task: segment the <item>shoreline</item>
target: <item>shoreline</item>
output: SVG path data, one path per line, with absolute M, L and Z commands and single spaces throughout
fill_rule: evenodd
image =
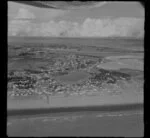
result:
M 128 93 L 124 94 L 124 93 L 120 95 L 108 95 L 106 94 L 98 96 L 71 96 L 67 97 L 61 96 L 50 96 L 48 100 L 49 100 L 49 103 L 41 99 L 32 99 L 34 98 L 26 99 L 19 99 L 21 98 L 15 99 L 8 99 L 7 102 L 7 110 L 8 116 L 24 115 L 29 114 L 39 114 L 52 113 L 69 112 L 88 111 L 106 111 L 110 112 L 111 111 L 128 110 L 132 110 L 143 109 L 143 94 L 133 93 Z
M 108 113 L 113 112 L 130 111 L 135 111 L 142 110 L 143 112 L 143 107 L 144 107 L 143 103 L 134 103 L 136 104 L 132 103 L 134 104 L 126 104 L 116 105 L 118 104 L 114 105 L 106 105 L 100 106 L 102 105 L 89 106 L 73 107 L 63 107 L 57 108 L 59 107 L 55 108 L 47 108 L 31 109 L 25 109 L 13 110 L 9 110 L 7 111 L 8 117 L 13 117 L 33 115 L 44 115 L 49 114 L 53 115 L 51 114 L 62 113 L 83 112 L 100 112 L 105 113 L 110 112 Z

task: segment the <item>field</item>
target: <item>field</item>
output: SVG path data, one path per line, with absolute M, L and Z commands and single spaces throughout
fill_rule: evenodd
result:
M 84 96 L 87 97 L 96 96 L 100 96 L 104 95 L 109 98 L 113 96 L 117 96 L 128 95 L 133 97 L 134 101 L 138 101 L 137 97 L 143 95 L 143 86 L 144 82 L 143 73 L 143 62 L 144 54 L 143 56 L 144 49 L 143 45 L 143 40 L 138 39 L 134 39 L 110 38 L 106 39 L 90 38 L 89 39 L 83 38 L 39 38 L 9 37 L 8 40 L 8 97 L 9 101 L 21 101 L 33 99 L 32 103 L 36 98 L 36 105 L 38 105 L 37 101 L 41 102 L 42 98 L 46 103 L 45 104 L 46 108 L 52 98 L 54 97 L 71 97 L 69 96 L 78 97 Z M 8 108 L 13 104 L 8 104 Z M 117 104 L 117 99 L 120 101 L 119 98 L 115 99 Z M 129 101 L 124 99 L 123 101 Z M 106 99 L 104 103 L 107 103 Z M 24 106 L 18 106 L 21 108 Z

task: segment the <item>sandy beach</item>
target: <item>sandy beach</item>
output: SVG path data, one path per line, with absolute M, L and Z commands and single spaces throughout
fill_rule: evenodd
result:
M 127 92 L 119 95 L 111 95 L 102 93 L 101 95 L 97 96 L 74 96 L 64 97 L 63 95 L 61 96 L 49 96 L 49 97 L 47 100 L 45 96 L 44 98 L 46 99 L 40 99 L 39 97 L 35 98 L 36 97 L 24 98 L 8 98 L 7 103 L 7 109 L 10 110 L 29 109 L 33 109 L 48 108 L 73 107 L 91 106 L 95 106 L 112 105 L 131 104 L 139 103 L 143 103 L 143 94 L 141 93 Z

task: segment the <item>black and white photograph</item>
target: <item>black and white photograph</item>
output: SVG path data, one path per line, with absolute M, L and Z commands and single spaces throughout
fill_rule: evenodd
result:
M 143 2 L 133 1 L 46 1 L 42 0 L 40 1 L 7 1 L 7 52 L 8 50 L 7 62 L 7 136 L 14 137 L 41 137 L 64 136 L 93 137 L 97 136 L 102 137 L 144 137 L 144 113 L 143 109 L 144 99 L 144 58 L 145 8 Z

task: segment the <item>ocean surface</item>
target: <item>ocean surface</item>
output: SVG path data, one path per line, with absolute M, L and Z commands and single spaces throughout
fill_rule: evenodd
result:
M 114 48 L 118 47 L 122 48 L 121 47 L 126 49 L 127 48 L 131 49 L 134 48 L 138 50 L 139 49 L 143 49 L 144 47 L 144 41 L 143 39 L 129 38 L 59 38 L 39 37 L 8 37 L 8 44 L 18 43 L 22 43 L 29 44 L 29 42 L 32 46 L 32 43 L 37 44 L 43 44 L 43 46 L 47 44 L 70 44 L 69 46 L 75 45 L 82 46 L 88 46 L 105 47 L 109 47 Z
M 35 136 L 33 137 L 40 136 L 108 136 L 135 137 L 142 137 L 144 134 L 143 112 L 139 111 L 126 111 L 124 112 L 114 112 L 110 113 L 94 112 L 84 112 L 61 114 L 52 114 L 40 116 L 19 117 L 14 119 L 8 118 L 7 127 L 7 135 L 10 136 Z

